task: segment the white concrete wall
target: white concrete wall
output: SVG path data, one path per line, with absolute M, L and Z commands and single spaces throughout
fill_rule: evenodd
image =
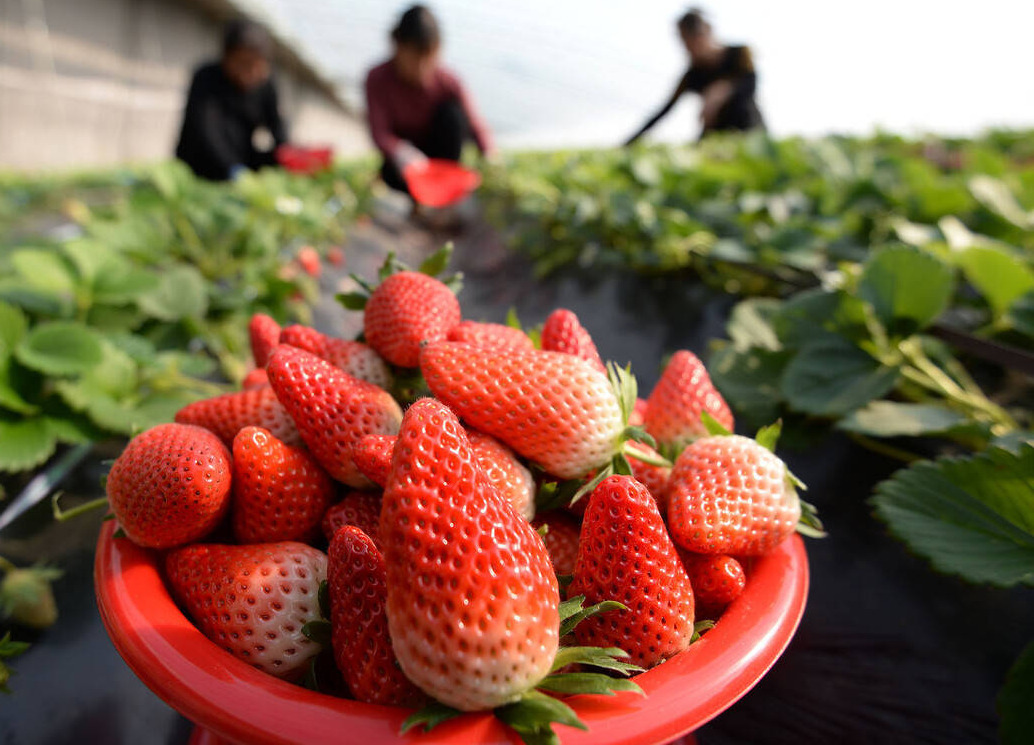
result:
M 172 0 L 0 0 L 0 170 L 63 170 L 169 158 L 174 147 L 190 75 L 196 65 L 218 54 L 221 26 L 199 10 L 195 3 Z M 283 111 L 295 142 L 332 144 L 342 156 L 365 151 L 370 147 L 362 122 L 340 110 L 321 91 L 284 68 L 277 75 Z

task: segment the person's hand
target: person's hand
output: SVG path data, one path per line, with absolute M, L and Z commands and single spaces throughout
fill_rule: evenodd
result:
M 422 165 L 427 163 L 427 156 L 411 143 L 407 141 L 402 141 L 396 148 L 394 155 L 394 161 L 400 172 L 404 172 L 408 166 L 415 164 Z
M 702 95 L 703 102 L 699 117 L 705 127 L 712 125 L 719 111 L 729 98 L 733 91 L 732 83 L 727 80 L 720 80 L 713 83 L 705 89 Z

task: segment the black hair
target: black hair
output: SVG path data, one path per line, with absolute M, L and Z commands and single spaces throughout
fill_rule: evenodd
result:
M 273 46 L 272 40 L 267 31 L 260 25 L 246 19 L 238 19 L 230 22 L 225 26 L 223 34 L 223 54 L 225 55 L 239 49 L 244 49 L 258 53 L 268 59 L 272 56 Z
M 710 24 L 706 18 L 703 10 L 697 7 L 693 7 L 677 20 L 677 26 L 682 33 L 687 36 L 693 36 L 705 32 L 710 29 Z
M 391 37 L 396 44 L 414 47 L 422 53 L 427 53 L 439 47 L 441 40 L 441 36 L 437 20 L 432 12 L 426 6 L 418 4 L 411 7 L 403 13 L 398 22 L 391 32 Z

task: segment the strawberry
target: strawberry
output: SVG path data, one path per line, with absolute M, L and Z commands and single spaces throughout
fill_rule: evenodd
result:
M 175 421 L 182 424 L 191 424 L 203 427 L 215 433 L 227 446 L 231 446 L 237 433 L 246 426 L 259 426 L 268 430 L 280 440 L 290 445 L 301 445 L 301 440 L 292 418 L 281 404 L 272 388 L 267 386 L 222 395 L 188 404 L 176 413 Z
M 337 246 L 332 246 L 327 251 L 327 260 L 333 267 L 344 267 L 346 258 L 344 248 Z
M 663 448 L 672 449 L 676 454 L 692 441 L 709 433 L 701 421 L 701 412 L 707 412 L 726 429 L 731 431 L 734 427 L 733 417 L 728 406 L 719 392 L 715 389 L 707 372 L 702 363 L 692 352 L 682 350 L 675 353 L 648 399 L 645 421 L 645 428 Z
M 694 630 L 694 598 L 690 581 L 664 525 L 654 500 L 644 486 L 628 476 L 611 476 L 599 484 L 590 496 L 581 530 L 574 578 L 568 589 L 568 596 L 584 595 L 589 603 L 611 600 L 622 602 L 627 610 L 587 619 L 574 630 L 578 644 L 620 648 L 629 654 L 633 663 L 649 668 L 684 650 L 689 646 Z
M 317 534 L 321 519 L 334 497 L 334 484 L 326 473 L 306 450 L 285 444 L 262 427 L 246 427 L 239 431 L 233 441 L 233 527 L 236 538 L 242 543 L 253 543 L 292 540 L 308 541 Z
M 552 312 L 543 326 L 541 337 L 541 346 L 543 350 L 562 352 L 584 359 L 600 371 L 605 372 L 604 365 L 589 333 L 580 323 L 577 317 L 572 311 L 560 308 Z
M 272 354 L 267 365 L 271 386 L 284 407 L 294 420 L 300 436 L 310 451 L 331 476 L 353 487 L 361 488 L 371 484 L 356 467 L 351 457 L 352 447 L 366 434 L 396 434 L 402 415 L 401 410 L 389 393 L 376 386 L 351 376 L 316 356 L 288 345 L 280 345 Z
M 497 351 L 505 351 L 512 350 L 517 351 L 535 349 L 532 341 L 524 332 L 519 329 L 497 323 L 482 323 L 470 321 L 463 321 L 449 331 L 446 337 L 449 341 L 463 342 L 479 348 Z
M 309 276 L 316 278 L 320 276 L 322 268 L 320 256 L 316 250 L 311 246 L 306 245 L 300 248 L 296 256 L 298 263 Z
M 281 328 L 273 318 L 265 314 L 257 313 L 250 318 L 249 328 L 250 342 L 256 367 L 264 368 L 272 349 L 278 344 Z
M 106 481 L 106 490 L 113 511 L 127 537 L 138 545 L 153 548 L 169 548 L 198 540 L 210 532 L 222 519 L 230 503 L 231 479 L 230 457 L 226 448 L 214 434 L 200 427 L 181 424 L 161 424 L 134 437 L 113 464 Z
M 396 439 L 395 435 L 366 435 L 354 446 L 352 456 L 359 471 L 379 487 L 385 488 L 390 469 L 393 449 Z
M 242 390 L 249 390 L 268 386 L 268 377 L 264 368 L 255 368 L 248 373 L 243 380 L 241 386 Z
M 724 554 L 695 554 L 680 549 L 679 553 L 694 590 L 699 615 L 711 617 L 719 615 L 722 610 L 742 593 L 746 585 L 746 577 L 742 566 L 734 557 Z
M 559 646 L 559 587 L 544 544 L 531 526 L 489 482 L 480 469 L 466 433 L 453 412 L 434 399 L 420 399 L 408 409 L 403 420 L 382 505 L 380 531 L 388 577 L 387 610 L 392 643 L 400 665 L 410 680 L 440 702 L 461 710 L 483 710 L 516 701 L 548 673 Z
M 672 537 L 679 546 L 693 552 L 710 554 L 757 555 L 767 552 L 793 533 L 801 516 L 801 504 L 785 464 L 775 455 L 756 441 L 739 435 L 701 437 L 684 450 L 675 463 L 669 482 L 668 522 Z
M 467 433 L 477 460 L 489 481 L 514 507 L 528 521 L 534 516 L 535 506 L 535 484 L 530 472 L 517 458 L 511 449 L 490 436 L 473 430 Z
M 564 513 L 556 511 L 550 511 L 544 515 L 536 518 L 532 521 L 532 525 L 537 529 L 544 525 L 548 528 L 543 538 L 555 572 L 559 575 L 569 575 L 573 573 L 578 550 L 579 532 L 580 528 L 578 522 Z M 588 501 L 583 499 L 578 504 Z
M 398 706 L 410 706 L 420 703 L 424 697 L 418 688 L 406 678 L 395 658 L 385 610 L 387 597 L 385 560 L 370 537 L 358 527 L 348 525 L 335 532 L 328 550 L 328 588 L 331 612 L 331 637 L 335 661 L 355 698 L 362 702 Z
M 419 364 L 421 343 L 429 343 L 444 339 L 447 333 L 461 321 L 459 301 L 448 286 L 433 277 L 418 272 L 404 271 L 387 277 L 372 293 L 366 303 L 364 318 L 364 333 L 367 343 L 392 364 L 402 367 L 415 367 Z
M 291 325 L 282 330 L 279 342 L 291 345 L 309 352 L 329 362 L 354 377 L 386 389 L 390 388 L 392 381 L 392 375 L 384 360 L 370 347 L 359 342 L 329 337 L 312 328 L 299 325 Z
M 269 674 L 286 679 L 296 679 L 303 674 L 311 658 L 321 650 L 301 632 L 304 624 L 320 619 L 318 596 L 320 583 L 326 578 L 327 558 L 322 552 L 296 541 L 238 546 L 211 544 L 194 544 L 174 550 L 165 556 L 165 569 L 171 591 L 207 637 L 233 655 Z
M 607 376 L 582 359 L 563 353 L 534 350 L 523 352 L 497 352 L 446 341 L 425 346 L 421 358 L 421 370 L 431 391 L 474 427 L 495 437 L 552 474 L 562 478 L 575 478 L 605 464 L 620 450 L 624 423 L 621 406 Z
M 353 491 L 346 494 L 342 501 L 326 510 L 321 523 L 323 534 L 331 541 L 339 529 L 345 526 L 353 526 L 370 536 L 375 544 L 379 544 L 378 528 L 381 505 L 380 495 L 368 492 Z
M 626 453 L 632 470 L 632 476 L 646 487 L 657 503 L 660 512 L 663 517 L 667 514 L 668 498 L 668 482 L 671 471 L 670 467 L 654 465 L 640 460 L 634 457 L 634 451 L 639 450 L 653 456 L 660 456 L 655 449 L 644 443 L 635 443 L 630 445 Z

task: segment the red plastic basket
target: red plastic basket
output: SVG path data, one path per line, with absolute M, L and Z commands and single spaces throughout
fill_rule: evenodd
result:
M 411 164 L 402 172 L 410 192 L 416 202 L 429 207 L 440 208 L 449 206 L 462 200 L 480 185 L 481 179 L 480 174 L 453 161 L 442 159 L 429 159 L 423 162 Z
M 489 713 L 471 713 L 444 723 L 430 733 L 414 732 L 399 737 L 399 727 L 410 712 L 401 708 L 373 705 L 327 696 L 279 680 L 244 663 L 205 638 L 184 615 L 168 593 L 159 570 L 159 554 L 113 537 L 114 525 L 108 521 L 100 533 L 95 562 L 95 588 L 102 619 L 117 650 L 137 676 L 164 701 L 200 726 L 191 742 L 213 744 L 224 742 L 258 745 L 407 742 L 416 745 L 512 745 L 514 736 Z M 703 725 L 748 692 L 775 662 L 790 642 L 805 608 L 808 585 L 808 563 L 802 540 L 795 535 L 750 567 L 746 592 L 728 608 L 715 627 L 688 650 L 635 678 L 647 695 L 583 696 L 566 699 L 590 729 L 585 732 L 557 724 L 556 729 L 564 745 L 660 744 L 670 742 Z
M 334 151 L 329 147 L 306 147 L 284 144 L 276 148 L 275 155 L 277 162 L 285 169 L 293 172 L 305 174 L 312 174 L 330 167 Z

